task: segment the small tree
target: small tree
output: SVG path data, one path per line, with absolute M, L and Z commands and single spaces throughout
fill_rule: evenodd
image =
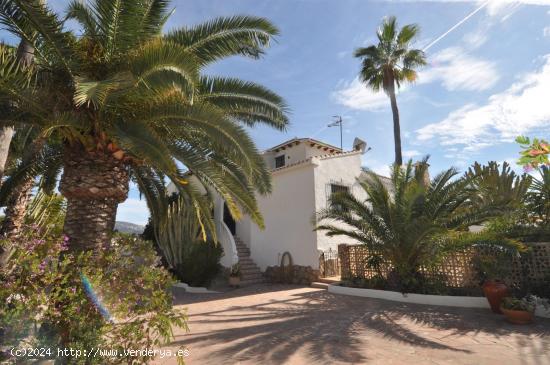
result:
M 502 243 L 488 236 L 466 237 L 468 233 L 462 233 L 468 226 L 481 222 L 491 216 L 491 210 L 482 208 L 470 209 L 471 183 L 470 178 L 455 179 L 459 172 L 453 168 L 449 169 L 426 181 L 427 158 L 414 169 L 411 160 L 404 168 L 394 164 L 391 176 L 392 189 L 387 187 L 376 173 L 368 172 L 367 178 L 359 184 L 369 197 L 365 201 L 360 200 L 350 192 L 339 192 L 332 195 L 329 207 L 317 213 L 319 224 L 316 229 L 326 231 L 328 236 L 345 236 L 365 244 L 370 251 L 381 256 L 385 261 L 389 261 L 393 268 L 391 276 L 397 287 L 402 290 L 415 290 L 414 286 L 422 279 L 421 267 L 435 262 L 447 253 L 477 242 L 490 243 Z

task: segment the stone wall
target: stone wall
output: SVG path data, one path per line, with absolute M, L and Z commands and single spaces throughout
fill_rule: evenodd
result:
M 313 282 L 317 281 L 319 277 L 319 270 L 313 269 L 309 266 L 292 265 L 283 267 L 279 266 L 271 266 L 267 267 L 264 276 L 267 282 L 272 283 L 300 284 L 305 285 L 309 285 Z

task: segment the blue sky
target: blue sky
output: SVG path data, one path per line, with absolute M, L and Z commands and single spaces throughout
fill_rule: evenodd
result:
M 294 137 L 313 137 L 338 146 L 340 137 L 337 128 L 325 128 L 334 114 L 344 117 L 344 147 L 349 149 L 355 136 L 365 139 L 373 149 L 364 156 L 364 165 L 384 174 L 393 159 L 393 139 L 392 118 L 388 100 L 384 94 L 373 94 L 356 80 L 360 62 L 352 57 L 353 49 L 375 43 L 375 30 L 384 16 L 396 15 L 400 24 L 417 23 L 422 29 L 416 47 L 424 48 L 461 21 L 466 21 L 427 49 L 429 65 L 420 71 L 418 82 L 403 89 L 398 96 L 405 158 L 417 158 L 430 153 L 433 170 L 438 171 L 452 165 L 462 169 L 475 161 L 515 161 L 518 149 L 513 140 L 519 134 L 550 137 L 550 0 L 494 1 L 475 1 L 446 0 L 432 1 L 396 0 L 391 1 L 339 0 L 178 0 L 174 2 L 175 12 L 168 24 L 169 28 L 198 23 L 219 16 L 246 14 L 267 17 L 281 29 L 281 35 L 259 62 L 235 57 L 208 68 L 207 73 L 235 76 L 264 84 L 284 97 L 292 110 L 290 126 L 285 134 L 266 128 L 251 129 L 251 133 L 259 148 L 264 149 Z M 118 219 L 143 224 L 148 216 L 147 208 L 133 188 L 127 201 L 119 207 Z M 66 2 L 49 0 L 56 10 L 63 8 Z

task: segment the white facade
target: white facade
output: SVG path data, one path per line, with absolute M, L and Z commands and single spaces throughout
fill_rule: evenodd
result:
M 338 148 L 309 138 L 296 138 L 268 150 L 263 153 L 267 166 L 272 170 L 272 193 L 266 196 L 257 196 L 259 208 L 265 223 L 265 229 L 261 230 L 249 217 L 245 216 L 235 224 L 235 234 L 250 250 L 252 259 L 263 271 L 269 266 L 279 265 L 283 253 L 290 252 L 294 265 L 309 266 L 318 270 L 320 252 L 330 248 L 336 250 L 338 244 L 343 243 L 354 244 L 351 239 L 344 237 L 327 237 L 323 231 L 315 231 L 315 213 L 326 207 L 331 193 L 336 189 L 348 189 L 361 199 L 367 199 L 364 191 L 357 182 L 363 173 L 361 165 L 362 150 L 343 152 Z M 234 238 L 223 220 L 223 200 L 216 194 L 211 194 L 215 197 L 214 216 L 217 224 L 218 238 L 224 249 L 225 255 L 222 259 L 222 265 L 228 267 L 237 262 L 237 252 Z M 336 226 L 342 223 L 330 222 Z
M 361 151 L 342 152 L 339 148 L 311 139 L 304 138 L 290 140 L 265 152 L 264 157 L 268 166 L 272 171 L 272 193 L 267 196 L 258 196 L 258 203 L 265 222 L 265 230 L 260 230 L 247 216 L 236 223 L 236 235 L 251 249 L 251 257 L 262 270 L 269 266 L 279 265 L 282 254 L 289 251 L 295 265 L 309 266 L 318 269 L 320 251 L 337 248 L 338 243 L 352 243 L 349 239 L 341 237 L 327 237 L 323 231 L 314 231 L 314 223 L 315 213 L 327 206 L 327 201 L 334 185 L 349 189 L 360 198 L 366 198 L 364 192 L 358 185 L 357 180 L 362 173 L 361 162 Z M 283 155 L 285 162 L 284 166 L 276 167 L 276 158 L 282 159 Z

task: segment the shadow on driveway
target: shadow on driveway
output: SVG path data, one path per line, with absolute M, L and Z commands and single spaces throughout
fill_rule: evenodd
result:
M 535 363 L 550 363 L 550 356 L 547 351 L 550 347 L 550 321 L 540 319 L 532 326 L 516 326 L 506 323 L 502 316 L 494 315 L 488 310 L 415 305 L 373 299 L 334 295 L 326 291 L 294 286 L 276 285 L 264 285 L 240 289 L 221 294 L 195 295 L 186 294 L 178 297 L 178 303 L 188 308 L 190 316 L 190 334 L 181 334 L 173 345 L 183 345 L 191 348 L 190 364 L 214 363 L 218 361 L 225 363 L 247 362 L 259 364 L 306 363 L 365 363 L 370 360 L 415 358 L 415 354 L 426 356 L 434 354 L 453 359 L 482 359 L 476 363 L 482 364 L 485 357 L 497 360 L 500 352 L 505 357 L 505 350 L 519 351 L 532 357 Z M 508 360 L 503 357 L 503 363 L 515 363 Z M 513 348 L 520 342 L 522 349 Z M 480 347 L 484 353 L 476 353 Z

